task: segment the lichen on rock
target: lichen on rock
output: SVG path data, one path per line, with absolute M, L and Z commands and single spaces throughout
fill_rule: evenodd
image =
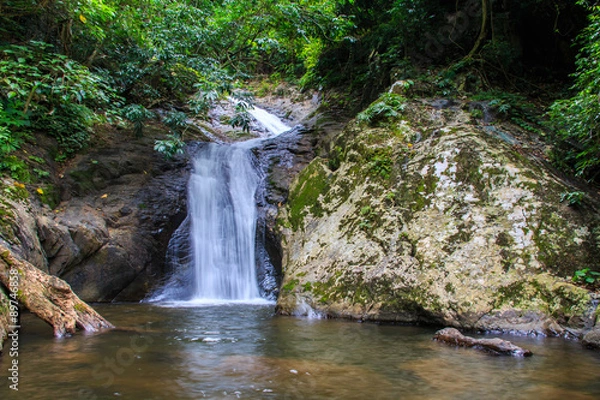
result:
M 589 291 L 569 282 L 575 270 L 586 267 L 594 268 L 600 250 L 594 236 L 599 220 L 592 206 L 573 210 L 560 202 L 560 193 L 571 189 L 541 162 L 521 154 L 512 146 L 470 122 L 466 113 L 456 106 L 445 110 L 444 119 L 434 118 L 435 112 L 427 104 L 413 102 L 405 110 L 401 118 L 373 128 L 354 121 L 331 143 L 333 162 L 318 157 L 298 176 L 291 188 L 289 203 L 280 215 L 279 229 L 284 238 L 284 278 L 278 308 L 281 313 L 296 314 L 299 303 L 330 316 L 368 320 L 436 323 L 469 329 L 511 331 L 540 334 L 571 334 L 579 336 L 593 325 L 590 314 L 591 300 Z

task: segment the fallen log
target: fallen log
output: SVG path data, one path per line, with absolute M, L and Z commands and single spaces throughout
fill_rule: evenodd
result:
M 464 335 L 454 328 L 444 328 L 444 329 L 437 331 L 434 336 L 434 340 L 451 345 L 476 349 L 499 355 L 508 355 L 518 357 L 528 357 L 534 355 L 531 351 L 515 345 L 509 341 L 503 340 L 498 338 L 488 339 L 477 339 Z
M 9 249 L 0 243 L 0 282 L 7 290 L 11 304 L 20 304 L 53 327 L 54 336 L 59 337 L 74 334 L 78 328 L 89 333 L 115 327 L 111 324 L 77 296 L 66 282 L 57 277 L 46 274 L 28 262 L 15 257 Z

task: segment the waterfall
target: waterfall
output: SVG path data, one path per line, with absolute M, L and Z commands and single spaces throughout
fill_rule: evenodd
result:
M 251 115 L 273 135 L 278 135 L 290 129 L 290 127 L 283 123 L 279 118 L 274 115 L 269 113 L 265 110 L 257 107 L 254 107 L 248 110 Z
M 255 266 L 255 247 L 256 213 L 255 196 L 260 178 L 251 161 L 249 151 L 237 146 L 210 144 L 194 159 L 194 169 L 189 183 L 188 206 L 190 210 L 190 234 L 193 253 L 193 280 L 192 297 L 198 299 L 252 300 L 259 297 Z
M 169 247 L 168 261 L 175 270 L 170 280 L 149 301 L 186 301 L 197 302 L 254 301 L 261 298 L 257 280 L 256 255 L 257 205 L 256 195 L 263 178 L 251 149 L 260 145 L 263 139 L 259 138 L 230 145 L 213 143 L 203 145 L 193 159 L 193 167 L 188 186 L 188 217 L 172 238 Z M 270 138 L 291 129 L 275 116 L 255 107 L 250 113 L 271 133 Z

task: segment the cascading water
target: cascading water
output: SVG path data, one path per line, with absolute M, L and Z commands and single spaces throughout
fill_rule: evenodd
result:
M 202 299 L 250 300 L 259 297 L 255 266 L 255 245 L 256 215 L 255 196 L 260 179 L 247 151 L 237 146 L 210 144 L 194 159 L 194 168 L 189 185 L 188 207 L 190 208 L 191 229 L 190 234 L 193 253 L 194 273 L 193 298 Z
M 261 299 L 256 269 L 256 238 L 257 216 L 256 195 L 263 178 L 251 149 L 261 144 L 262 138 L 230 145 L 213 143 L 205 144 L 195 156 L 188 188 L 188 217 L 171 240 L 168 257 L 175 270 L 170 280 L 150 301 L 190 301 L 194 302 L 235 301 L 253 301 Z M 270 138 L 291 129 L 275 116 L 261 109 L 255 108 L 249 112 L 271 133 Z

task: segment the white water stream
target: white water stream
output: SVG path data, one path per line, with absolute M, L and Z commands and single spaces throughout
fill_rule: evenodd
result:
M 264 138 L 229 145 L 213 143 L 205 145 L 198 153 L 193 161 L 193 168 L 188 187 L 188 212 L 189 234 L 191 273 L 185 278 L 193 282 L 184 282 L 190 293 L 184 293 L 178 288 L 174 288 L 173 282 L 178 281 L 177 285 L 181 286 L 181 278 L 175 280 L 166 286 L 162 292 L 154 297 L 153 301 L 185 301 L 193 303 L 250 302 L 261 301 L 256 269 L 256 235 L 257 217 L 256 194 L 262 179 L 262 174 L 258 170 L 251 149 L 259 145 Z M 271 133 L 270 138 L 292 129 L 277 117 L 260 108 L 255 108 L 249 111 L 253 117 Z

